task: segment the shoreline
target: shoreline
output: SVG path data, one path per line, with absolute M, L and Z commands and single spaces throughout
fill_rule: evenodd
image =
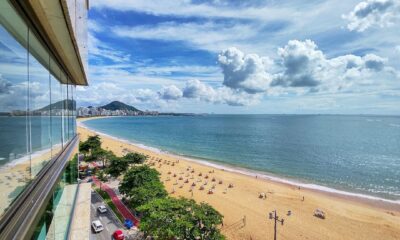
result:
M 158 154 L 166 155 L 173 158 L 184 160 L 205 166 L 221 170 L 235 174 L 239 174 L 244 176 L 256 178 L 268 182 L 270 181 L 274 183 L 294 188 L 301 188 L 304 190 L 343 200 L 351 201 L 356 203 L 360 203 L 385 210 L 391 210 L 400 211 L 400 199 L 395 200 L 369 195 L 362 193 L 357 193 L 333 188 L 313 183 L 300 182 L 302 180 L 288 179 L 280 176 L 276 176 L 270 173 L 241 167 L 219 162 L 213 162 L 212 160 L 200 159 L 194 157 L 176 154 L 158 148 L 145 145 L 145 144 L 134 142 L 107 134 L 93 129 L 84 124 L 85 121 L 103 118 L 116 117 L 119 116 L 100 116 L 102 117 L 80 118 L 77 122 L 77 126 L 93 132 L 101 136 L 107 137 L 117 141 L 132 145 L 138 148 Z

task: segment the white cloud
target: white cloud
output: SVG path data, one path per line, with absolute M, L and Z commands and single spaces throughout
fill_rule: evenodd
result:
M 216 104 L 226 104 L 232 106 L 242 106 L 253 105 L 259 102 L 262 97 L 262 94 L 249 94 L 245 92 L 239 90 L 235 90 L 227 87 L 214 88 L 196 79 L 187 81 L 185 86 L 183 89 L 183 97 L 190 99 L 195 99 Z
M 269 57 L 261 57 L 255 54 L 246 54 L 235 48 L 230 48 L 222 52 L 219 56 L 218 60 L 224 75 L 223 85 L 233 90 L 250 94 L 259 93 L 267 93 L 270 95 L 283 95 L 287 93 L 302 94 L 319 91 L 326 92 L 335 92 L 347 89 L 353 85 L 360 84 L 374 84 L 374 78 L 387 74 L 391 74 L 393 79 L 396 74 L 395 70 L 387 65 L 387 59 L 373 54 L 368 54 L 364 56 L 348 55 L 344 55 L 328 59 L 312 40 L 301 41 L 295 40 L 291 40 L 283 47 L 278 49 L 277 54 L 279 56 L 272 61 Z
M 235 48 L 229 48 L 221 52 L 218 57 L 218 62 L 224 77 L 222 82 L 213 81 L 213 86 L 198 80 L 188 80 L 182 88 L 182 79 L 172 79 L 167 77 L 173 72 L 186 72 L 192 70 L 219 78 L 214 68 L 195 66 L 179 66 L 161 67 L 148 66 L 138 72 L 132 72 L 128 69 L 138 68 L 131 64 L 114 64 L 102 66 L 96 66 L 91 70 L 92 74 L 101 83 L 95 83 L 90 94 L 84 94 L 83 102 L 113 101 L 117 95 L 119 99 L 132 104 L 150 104 L 154 106 L 164 106 L 186 99 L 191 99 L 216 104 L 225 104 L 233 106 L 242 106 L 253 105 L 261 101 L 266 94 L 270 96 L 305 95 L 311 92 L 330 93 L 347 90 L 354 84 L 372 85 L 376 84 L 374 78 L 383 73 L 390 74 L 393 69 L 387 66 L 387 59 L 371 54 L 363 56 L 349 55 L 344 55 L 332 58 L 327 58 L 312 40 L 301 41 L 291 40 L 283 47 L 278 49 L 276 58 L 272 60 L 268 57 L 262 57 L 255 54 L 246 54 Z M 152 87 L 151 89 L 143 88 L 144 84 Z M 141 87 L 138 89 L 128 90 L 135 86 Z M 157 91 L 160 85 L 164 87 Z M 150 74 L 156 76 L 149 76 L 145 74 Z
M 399 19 L 400 11 L 400 2 L 397 0 L 366 0 L 368 1 L 363 1 L 357 4 L 353 10 L 349 14 L 341 16 L 349 22 L 347 26 L 348 30 L 362 32 L 371 27 L 377 26 L 383 28 L 392 25 Z
M 242 6 L 232 4 L 232 6 L 221 6 L 221 4 L 209 4 L 206 2 L 198 3 L 194 3 L 194 1 L 181 0 L 167 1 L 145 0 L 126 1 L 124 0 L 98 0 L 91 2 L 92 7 L 100 9 L 107 8 L 122 11 L 134 11 L 143 12 L 155 15 L 161 15 L 189 17 L 197 16 L 202 17 L 232 18 L 268 20 L 281 16 L 295 16 L 296 13 L 286 8 L 280 8 L 275 5 L 259 4 L 255 5 L 247 4 L 242 4 Z M 241 10 L 239 15 L 237 10 L 239 6 Z
M 294 87 L 305 87 L 309 88 L 313 91 L 338 91 L 357 83 L 361 82 L 379 72 L 384 71 L 390 72 L 391 68 L 385 66 L 388 60 L 373 54 L 368 54 L 362 57 L 354 55 L 344 55 L 333 58 L 327 58 L 314 42 L 310 40 L 303 41 L 291 40 L 285 47 L 279 48 L 278 53 L 280 57 L 276 62 L 281 63 L 282 71 L 274 74 L 274 80 L 271 86 Z
M 98 39 L 91 33 L 89 31 L 88 38 L 88 42 L 90 57 L 93 59 L 101 60 L 105 58 L 105 59 L 109 59 L 113 61 L 113 62 L 120 63 L 129 62 L 131 55 L 127 53 L 108 46 L 109 45 L 105 44 Z
M 216 93 L 214 89 L 210 86 L 203 83 L 196 79 L 194 80 L 190 80 L 186 82 L 186 86 L 183 89 L 183 97 L 188 98 L 196 98 L 203 99 L 207 101 L 213 102 L 215 101 Z
M 12 84 L 8 81 L 4 79 L 3 78 L 1 74 L 0 75 L 0 94 L 7 94 L 9 93 L 12 86 Z
M 88 22 L 88 30 L 91 32 L 103 32 L 105 29 L 103 25 L 101 25 L 95 21 L 91 19 L 89 19 Z
M 320 76 L 318 75 L 324 67 L 325 62 L 325 58 L 321 50 L 317 50 L 316 44 L 309 40 L 303 42 L 296 40 L 292 40 L 284 47 L 278 49 L 278 54 L 282 61 L 283 62 L 284 72 L 276 75 L 276 79 L 274 81 L 274 85 L 278 85 L 296 87 L 313 87 L 319 85 L 319 81 Z
M 224 77 L 223 85 L 236 90 L 242 90 L 248 93 L 257 93 L 266 91 L 273 77 L 266 71 L 271 61 L 269 58 L 262 58 L 255 54 L 245 54 L 236 48 L 233 47 L 228 49 L 221 52 L 218 56 L 218 62 L 222 69 Z
M 242 24 L 238 23 L 234 24 L 218 23 L 211 21 L 203 23 L 188 23 L 166 22 L 155 25 L 148 26 L 124 27 L 119 26 L 113 28 L 112 30 L 117 36 L 135 39 L 157 40 L 164 41 L 182 41 L 191 46 L 198 48 L 216 52 L 231 45 L 235 42 L 241 45 L 247 45 L 245 41 L 257 36 L 258 28 L 263 27 L 259 24 Z
M 183 95 L 182 91 L 177 87 L 174 85 L 169 85 L 171 86 L 167 86 L 163 87 L 159 93 L 160 98 L 168 101 L 169 100 L 176 100 L 180 99 Z

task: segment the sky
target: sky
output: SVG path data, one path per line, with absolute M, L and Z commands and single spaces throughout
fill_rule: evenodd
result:
M 99 106 L 114 100 L 122 101 L 143 110 L 154 110 L 163 112 L 226 113 L 323 114 L 400 114 L 400 36 L 399 32 L 400 14 L 400 0 L 337 1 L 331 0 L 310 0 L 298 1 L 274 0 L 270 1 L 254 0 L 245 1 L 233 0 L 186 0 L 164 1 L 142 0 L 129 1 L 121 0 L 91 0 L 88 23 L 89 63 L 89 87 L 77 87 L 78 106 Z

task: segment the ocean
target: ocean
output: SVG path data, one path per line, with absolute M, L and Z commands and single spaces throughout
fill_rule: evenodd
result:
M 400 201 L 400 117 L 396 116 L 315 115 L 204 115 L 200 116 L 168 116 L 146 117 L 120 117 L 86 120 L 84 125 L 96 131 L 135 143 L 140 144 L 178 155 L 224 165 L 261 172 L 273 177 L 312 186 L 397 201 Z

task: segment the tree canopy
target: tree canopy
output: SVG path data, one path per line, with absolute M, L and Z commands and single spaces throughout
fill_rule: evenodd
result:
M 114 177 L 118 177 L 119 176 L 123 173 L 128 170 L 129 165 L 127 161 L 125 159 L 118 157 L 111 157 L 108 163 L 106 170 L 107 173 Z
M 93 135 L 95 136 L 89 136 L 87 140 L 79 143 L 79 151 L 83 153 L 86 161 L 92 161 L 96 159 L 99 155 L 103 154 L 105 150 L 104 151 L 101 147 L 101 141 L 99 136 L 97 135 Z
M 91 160 L 101 160 L 103 165 L 103 167 L 105 167 L 108 160 L 109 160 L 116 157 L 114 153 L 112 151 L 108 151 L 100 147 L 101 148 L 96 148 L 92 150 L 91 155 L 90 161 Z
M 87 140 L 86 141 L 86 142 L 89 146 L 91 149 L 101 148 L 101 141 L 99 135 L 95 135 L 93 136 L 89 136 Z
M 144 161 L 148 158 L 143 154 L 135 152 L 129 152 L 131 153 L 127 153 L 123 158 L 130 164 L 140 164 L 144 163 Z
M 177 199 L 173 198 L 157 198 L 139 207 L 138 210 L 143 213 L 143 217 L 141 219 L 140 229 L 147 235 L 151 235 L 156 239 L 206 239 L 215 240 L 224 239 L 224 236 L 219 231 L 218 227 L 222 222 L 223 216 L 209 205 L 205 203 L 198 204 L 193 200 L 182 198 Z
M 135 188 L 131 189 L 131 191 L 127 194 L 129 198 L 129 206 L 134 209 L 136 209 L 140 206 L 154 199 L 167 197 L 168 194 L 164 187 L 162 183 L 158 181 L 150 181 L 152 182 L 147 182 L 140 186 Z
M 119 189 L 120 192 L 126 195 L 129 195 L 130 191 L 135 188 L 142 186 L 144 183 L 156 181 L 156 182 L 160 182 L 159 173 L 154 169 L 153 169 L 146 165 L 142 165 L 140 166 L 136 166 L 132 167 L 125 173 L 122 181 L 120 182 Z

